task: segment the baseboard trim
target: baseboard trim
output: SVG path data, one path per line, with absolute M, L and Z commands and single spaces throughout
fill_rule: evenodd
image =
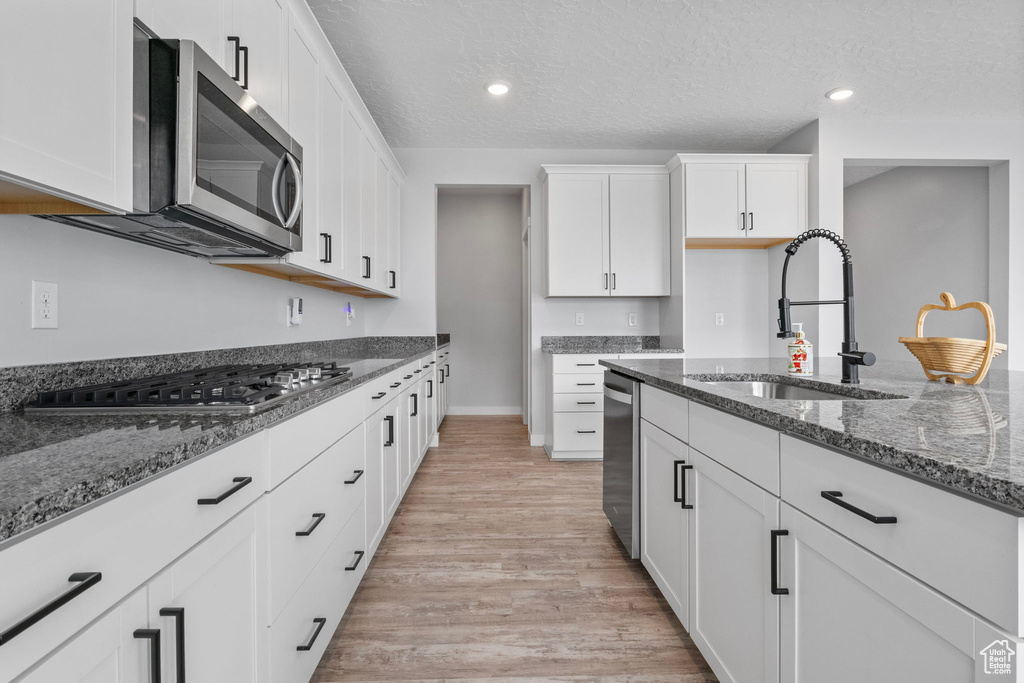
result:
M 448 415 L 510 415 L 521 416 L 521 407 L 517 406 L 506 406 L 464 407 L 450 406 L 448 410 Z

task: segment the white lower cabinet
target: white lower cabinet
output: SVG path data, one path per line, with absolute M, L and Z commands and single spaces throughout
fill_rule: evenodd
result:
M 684 489 L 686 468 L 690 468 L 687 445 L 643 419 L 641 423 L 640 440 L 641 560 L 684 628 L 689 628 L 689 584 L 688 543 L 690 510 Z
M 385 417 L 385 410 L 380 410 L 366 421 L 366 469 L 364 477 L 366 494 L 365 519 L 367 540 L 371 554 L 376 548 L 383 536 L 386 526 L 386 515 L 384 489 L 384 451 L 389 429 Z
M 985 666 L 996 667 L 997 650 L 1010 650 L 1015 661 L 1024 651 L 1019 640 L 998 631 L 937 592 L 783 502 L 780 523 L 789 535 L 780 538 L 781 582 L 790 592 L 781 598 L 781 678 L 782 682 L 879 683 L 905 683 L 909 681 L 944 683 L 997 680 L 1021 681 L 1024 674 L 985 674 Z M 1021 668 L 1014 662 L 1014 672 Z
M 401 498 L 402 484 L 400 468 L 401 450 L 401 431 L 398 413 L 400 406 L 400 400 L 398 395 L 384 407 L 383 442 L 382 452 L 383 456 L 383 478 L 385 519 L 390 520 L 397 508 Z
M 148 628 L 146 589 L 141 589 L 126 599 L 63 646 L 40 665 L 18 680 L 25 683 L 131 683 L 150 680 L 151 657 L 155 651 Z
M 695 450 L 689 451 L 693 468 L 692 492 L 694 509 L 690 519 L 690 635 L 722 683 L 772 683 L 778 680 L 779 642 L 779 597 L 770 590 L 771 531 L 778 529 L 779 499 Z
M 415 453 L 417 438 L 413 417 L 411 417 L 413 402 L 412 395 L 415 389 L 410 385 L 399 397 L 398 414 L 400 426 L 399 433 L 399 457 L 398 461 L 401 486 L 403 491 L 408 487 L 414 473 Z

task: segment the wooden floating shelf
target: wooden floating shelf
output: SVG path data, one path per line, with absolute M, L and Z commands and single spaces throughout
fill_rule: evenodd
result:
M 752 238 L 748 237 L 738 238 L 688 238 L 684 241 L 686 249 L 765 249 L 791 242 L 793 238 Z
M 270 263 L 257 265 L 249 263 L 233 263 L 216 260 L 215 265 L 221 266 L 296 283 L 363 298 L 394 298 L 387 295 L 333 279 L 328 276 L 313 273 L 289 264 L 277 263 Z

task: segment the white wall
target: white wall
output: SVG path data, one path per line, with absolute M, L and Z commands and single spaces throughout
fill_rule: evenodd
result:
M 451 383 L 450 410 L 451 414 L 520 414 L 523 388 L 521 235 L 523 206 L 522 191 L 474 190 L 440 190 L 437 201 L 437 330 L 452 334 L 452 352 L 457 360 L 459 375 L 468 380 Z
M 765 334 L 773 310 L 766 305 L 765 291 L 770 288 L 768 251 L 761 249 L 690 249 L 685 252 L 686 261 L 685 348 L 687 356 L 693 358 L 739 358 L 768 356 L 768 341 Z M 724 325 L 718 327 L 715 323 L 716 313 L 724 313 Z
M 927 303 L 940 304 L 939 293 L 949 290 L 960 303 L 989 299 L 988 168 L 979 167 L 900 167 L 846 188 L 844 199 L 844 235 L 855 256 L 857 334 L 860 348 L 874 352 L 880 359 L 913 360 L 906 348 L 896 340 L 900 336 L 913 336 L 918 308 Z M 985 327 L 977 311 L 953 314 L 931 312 L 925 322 L 925 335 L 985 338 Z
M 370 301 L 209 264 L 203 260 L 28 216 L 0 216 L 3 262 L 0 272 L 0 366 L 10 366 L 168 353 L 362 336 Z M 55 282 L 59 285 L 59 330 L 34 330 L 30 328 L 31 280 Z M 286 327 L 285 315 L 288 298 L 295 296 L 304 298 L 304 324 L 298 327 Z M 353 325 L 347 328 L 342 311 L 346 301 L 351 301 L 358 315 Z
M 444 185 L 529 185 L 531 189 L 530 205 L 533 222 L 530 241 L 533 290 L 531 305 L 532 325 L 531 431 L 537 444 L 547 429 L 544 365 L 540 350 L 540 337 L 550 335 L 629 335 L 658 333 L 658 299 L 543 299 L 540 285 L 542 281 L 546 227 L 541 209 L 542 189 L 538 176 L 541 164 L 659 164 L 667 162 L 676 151 L 611 150 L 415 149 L 394 150 L 407 176 L 402 192 L 403 241 L 402 246 L 403 291 L 400 301 L 381 301 L 367 316 L 367 335 L 428 334 L 436 328 L 435 252 L 436 186 Z M 638 312 L 639 327 L 629 327 L 626 320 L 628 312 Z M 574 315 L 577 311 L 585 313 L 585 326 L 574 326 Z

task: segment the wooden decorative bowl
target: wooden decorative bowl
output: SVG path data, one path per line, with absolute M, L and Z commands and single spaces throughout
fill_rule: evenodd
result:
M 992 359 L 1007 349 L 1007 345 L 995 342 L 995 331 L 994 318 L 990 306 L 983 302 L 970 302 L 958 307 L 951 293 L 945 292 L 940 295 L 943 305 L 928 304 L 922 307 L 918 314 L 915 337 L 900 337 L 899 341 L 905 345 L 921 363 L 928 380 L 944 379 L 948 383 L 965 383 L 972 385 L 981 382 L 988 372 Z M 942 337 L 922 337 L 924 317 L 932 310 L 957 311 L 973 308 L 981 311 L 985 319 L 988 338 L 984 340 Z M 969 377 L 960 377 L 966 373 Z

